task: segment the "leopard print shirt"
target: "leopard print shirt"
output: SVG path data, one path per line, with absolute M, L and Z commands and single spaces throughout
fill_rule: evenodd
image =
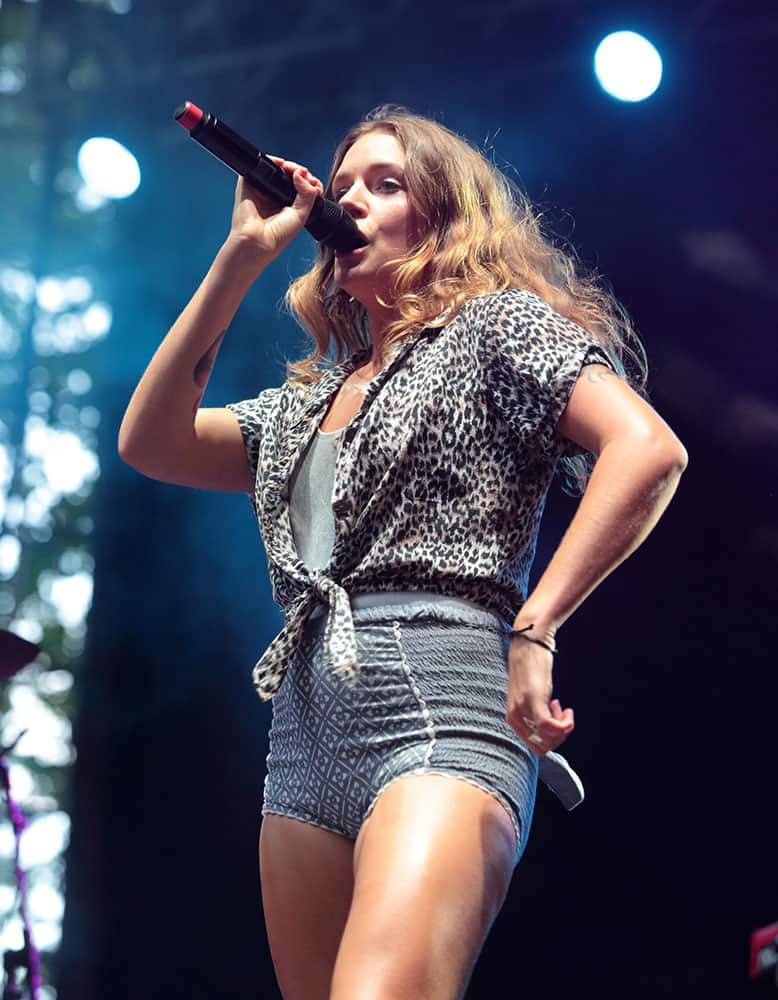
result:
M 344 431 L 332 495 L 336 535 L 329 563 L 322 569 L 308 569 L 296 552 L 289 513 L 289 481 L 337 390 L 352 371 L 366 362 L 369 348 L 329 367 L 317 383 L 301 388 L 288 384 L 263 390 L 256 398 L 228 404 L 240 426 L 255 484 L 250 497 L 265 547 L 274 601 L 284 610 L 285 625 L 254 666 L 253 679 L 260 698 L 268 701 L 280 686 L 312 608 L 321 601 L 329 607 L 324 640 L 325 663 L 349 685 L 357 683 L 359 669 L 349 593 L 420 589 L 472 600 L 512 623 L 524 601 L 547 493 L 558 459 L 585 451 L 555 429 L 583 365 L 595 363 L 616 367 L 593 336 L 556 312 L 534 293 L 513 289 L 474 297 L 442 328 L 425 330 L 407 341 L 392 362 L 371 381 L 362 408 Z

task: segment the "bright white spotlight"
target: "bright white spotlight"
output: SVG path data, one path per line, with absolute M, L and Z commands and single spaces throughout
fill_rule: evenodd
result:
M 633 102 L 641 101 L 651 96 L 658 88 L 662 75 L 662 61 L 658 51 L 646 38 L 632 31 L 619 31 L 606 36 L 597 47 L 594 58 L 594 70 L 600 84 L 607 93 L 619 100 Z
M 105 197 L 113 199 L 125 198 L 133 194 L 139 185 L 141 176 L 138 162 L 130 151 L 114 139 L 102 137 L 94 137 L 84 142 L 77 155 L 78 170 L 87 187 Z

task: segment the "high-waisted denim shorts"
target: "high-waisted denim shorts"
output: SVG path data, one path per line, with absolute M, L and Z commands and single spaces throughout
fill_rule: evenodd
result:
M 513 822 L 518 846 L 514 863 L 518 863 L 526 845 L 534 807 L 539 761 L 506 722 L 508 638 L 498 616 L 473 604 L 420 600 L 352 609 L 360 668 L 359 684 L 350 689 L 323 665 L 322 650 L 325 616 L 309 618 L 301 644 L 272 703 L 272 717 L 262 811 L 296 818 L 355 839 L 384 787 L 402 776 L 424 773 L 452 775 L 485 789 L 501 802 Z

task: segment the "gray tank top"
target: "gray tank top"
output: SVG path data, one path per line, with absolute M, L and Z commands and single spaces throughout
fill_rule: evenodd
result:
M 335 523 L 332 502 L 336 461 L 344 428 L 329 432 L 317 431 L 292 476 L 290 483 L 290 517 L 294 540 L 300 558 L 309 569 L 324 568 L 329 561 L 334 543 Z

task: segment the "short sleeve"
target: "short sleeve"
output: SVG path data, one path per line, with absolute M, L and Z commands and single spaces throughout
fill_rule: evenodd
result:
M 281 389 L 274 387 L 263 390 L 256 398 L 226 404 L 225 408 L 234 413 L 240 427 L 249 466 L 254 481 L 256 477 L 260 447 L 263 435 L 267 433 L 274 416 L 276 402 Z
M 534 455 L 547 458 L 570 457 L 585 453 L 585 449 L 558 433 L 557 424 L 584 365 L 598 363 L 615 372 L 614 363 L 593 335 L 572 321 L 560 315 L 536 294 L 521 289 L 512 289 L 497 295 L 486 315 L 483 333 L 479 340 L 485 372 L 485 384 L 494 406 L 520 445 Z

